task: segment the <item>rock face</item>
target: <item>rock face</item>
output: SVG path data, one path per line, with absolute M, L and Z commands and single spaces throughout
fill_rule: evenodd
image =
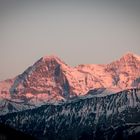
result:
M 129 89 L 115 94 L 107 95 L 103 93 L 101 94 L 94 94 L 95 91 L 91 91 L 89 95 L 85 97 L 81 97 L 55 105 L 53 104 L 47 104 L 35 109 L 14 113 L 3 116 L 0 117 L 0 122 L 23 132 L 27 134 L 31 134 L 33 136 L 38 139 L 57 140 L 81 140 L 88 139 L 86 140 L 95 139 L 104 140 L 104 139 L 108 140 L 123 139 L 136 139 L 140 134 L 140 89 Z
M 43 57 L 30 67 L 21 74 L 13 79 L 5 81 L 0 82 L 0 110 L 1 110 L 0 114 L 4 114 L 29 108 L 33 108 L 50 102 L 51 103 L 63 101 L 79 96 L 86 95 L 90 90 L 98 88 L 105 88 L 110 90 L 108 91 L 116 92 L 130 88 L 135 87 L 140 87 L 140 57 L 131 53 L 128 53 L 118 60 L 106 65 L 93 65 L 95 64 L 88 65 L 80 65 L 76 67 L 71 67 L 66 64 L 56 56 L 47 56 Z

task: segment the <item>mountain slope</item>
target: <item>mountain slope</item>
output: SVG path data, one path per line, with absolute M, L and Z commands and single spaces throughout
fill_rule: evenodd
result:
M 1 124 L 0 125 L 0 139 L 3 140 L 12 140 L 10 139 L 16 140 L 20 140 L 18 139 L 22 140 L 26 140 L 24 139 L 31 140 L 37 140 L 35 138 L 30 136 L 31 135 L 26 135 L 26 134 L 19 132 L 21 131 L 16 131 L 16 130 L 9 127 L 5 125 Z
M 63 139 L 67 140 L 71 139 L 75 140 L 86 139 L 105 139 L 109 140 L 122 139 L 127 139 L 136 138 L 140 133 L 140 89 L 130 89 L 114 94 L 108 95 L 100 94 L 102 95 L 92 93 L 91 92 L 92 96 L 87 96 L 84 98 L 79 98 L 64 102 L 57 105 L 49 104 L 40 107 L 35 109 L 9 114 L 4 116 L 0 116 L 0 122 L 10 126 L 27 134 L 30 134 L 38 139 L 63 140 Z M 95 91 L 90 91 L 93 92 Z

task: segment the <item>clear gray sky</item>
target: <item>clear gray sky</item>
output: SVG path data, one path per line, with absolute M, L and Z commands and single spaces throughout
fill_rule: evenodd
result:
M 56 55 L 62 59 L 68 64 L 72 66 L 75 66 L 82 63 L 88 64 L 91 63 L 108 63 L 118 58 L 125 53 L 129 51 L 140 55 L 140 0 L 79 0 L 0 0 L 0 80 L 13 77 L 23 72 L 27 67 L 31 65 L 42 56 L 52 54 Z

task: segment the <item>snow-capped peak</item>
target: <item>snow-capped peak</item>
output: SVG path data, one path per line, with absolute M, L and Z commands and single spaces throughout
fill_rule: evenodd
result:
M 63 62 L 56 56 L 54 55 L 45 55 L 47 56 L 43 56 L 42 59 L 44 61 L 49 61 L 54 60 L 59 62 Z
M 135 54 L 131 52 L 128 52 L 123 55 L 124 56 L 128 56 L 132 57 L 136 55 Z
M 129 52 L 125 54 L 120 58 L 120 60 L 125 59 L 125 61 L 136 61 L 134 60 L 139 61 L 140 61 L 140 56 L 137 55 L 131 52 Z
M 61 68 L 65 70 L 68 70 L 66 69 L 71 68 L 63 61 L 61 61 L 63 60 L 58 57 L 54 55 L 48 55 L 50 56 L 47 55 L 43 57 L 42 56 L 41 61 L 44 61 L 42 62 L 46 64 L 47 67 L 48 64 L 53 65 L 60 65 Z

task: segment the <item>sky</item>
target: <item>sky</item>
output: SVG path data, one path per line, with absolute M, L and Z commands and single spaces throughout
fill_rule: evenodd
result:
M 102 64 L 109 63 L 119 58 L 123 55 L 128 52 L 133 52 L 140 56 L 140 0 L 0 0 L 0 80 L 14 77 L 24 71 L 28 67 L 38 60 L 40 57 L 48 55 L 55 55 L 59 57 L 69 65 L 71 66 L 75 66 L 79 64 Z

